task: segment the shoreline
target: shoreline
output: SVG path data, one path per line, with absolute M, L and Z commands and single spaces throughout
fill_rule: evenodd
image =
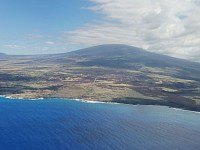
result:
M 46 97 L 36 98 L 23 98 L 21 97 L 17 98 L 9 96 L 4 95 L 0 95 L 0 99 L 1 97 L 3 98 L 11 100 L 15 99 L 16 100 L 36 101 L 39 101 L 44 100 L 45 102 L 45 99 L 57 99 L 68 100 L 81 102 L 85 103 L 102 104 L 119 104 L 135 106 L 161 106 L 170 108 L 176 110 L 181 111 L 179 110 L 183 111 L 187 111 L 196 113 L 200 113 L 200 109 L 195 110 L 189 107 L 185 108 L 187 107 L 180 107 L 182 106 L 176 107 L 172 105 L 167 105 L 167 101 L 166 103 L 159 104 L 158 101 L 156 105 L 156 101 L 153 103 L 149 102 L 149 100 L 146 100 L 146 103 L 144 103 L 144 99 L 142 103 L 135 103 L 133 100 L 133 103 L 131 103 L 125 100 L 126 99 L 119 101 L 102 101 L 92 100 L 78 99 L 66 98 L 52 97 L 48 97 L 44 98 Z

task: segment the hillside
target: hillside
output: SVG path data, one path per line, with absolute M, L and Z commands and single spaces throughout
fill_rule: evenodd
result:
M 12 59 L 4 59 L 0 65 L 0 94 L 15 97 L 33 98 L 46 97 L 55 97 L 74 98 L 90 100 L 109 101 L 136 104 L 153 104 L 166 105 L 174 107 L 179 107 L 187 109 L 200 111 L 200 64 L 159 54 L 148 52 L 142 49 L 130 46 L 117 44 L 111 44 L 109 45 L 101 45 L 83 49 L 67 53 L 50 55 L 24 56 L 13 56 Z M 0 60 L 2 60 L 0 53 Z
M 66 54 L 65 57 L 74 58 L 78 60 L 83 60 L 78 63 L 79 65 L 84 66 L 97 66 L 114 68 L 125 69 L 130 69 L 134 70 L 136 69 L 140 69 L 144 66 L 148 67 L 165 68 L 174 68 L 179 69 L 180 73 L 175 75 L 183 78 L 192 79 L 193 79 L 193 76 L 196 80 L 200 79 L 199 75 L 200 73 L 200 64 L 198 63 L 193 62 L 181 59 L 179 59 L 164 55 L 148 52 L 142 49 L 135 47 L 118 44 L 111 44 L 109 45 L 102 45 L 84 49 L 76 51 L 69 53 Z M 164 72 L 172 75 L 170 72 Z

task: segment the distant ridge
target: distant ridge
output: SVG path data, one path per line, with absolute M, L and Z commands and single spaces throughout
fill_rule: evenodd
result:
M 3 53 L 0 53 L 0 56 L 5 56 L 7 54 Z
M 4 53 L 0 53 L 0 57 L 1 59 L 6 57 L 9 56 Z

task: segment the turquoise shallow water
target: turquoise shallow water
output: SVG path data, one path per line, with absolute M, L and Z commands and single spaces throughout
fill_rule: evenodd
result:
M 56 99 L 38 100 L 34 101 L 26 100 L 11 100 L 4 98 L 0 98 L 0 150 L 66 150 L 70 149 L 85 150 L 101 149 L 142 150 L 156 150 L 154 149 L 171 150 L 200 150 L 200 113 L 180 110 L 176 110 L 171 108 L 160 106 L 138 106 L 118 104 L 86 103 L 75 101 Z

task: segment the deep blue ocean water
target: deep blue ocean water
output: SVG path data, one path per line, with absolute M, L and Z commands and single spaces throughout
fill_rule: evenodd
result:
M 171 108 L 158 106 L 138 106 L 118 104 L 86 103 L 70 100 L 52 99 L 31 101 L 29 100 L 11 100 L 4 98 L 0 98 L 0 150 L 69 150 L 73 149 L 78 150 L 93 150 L 97 149 L 102 150 L 112 149 L 117 150 L 165 150 L 200 150 L 200 113 L 180 110 L 176 110 Z

